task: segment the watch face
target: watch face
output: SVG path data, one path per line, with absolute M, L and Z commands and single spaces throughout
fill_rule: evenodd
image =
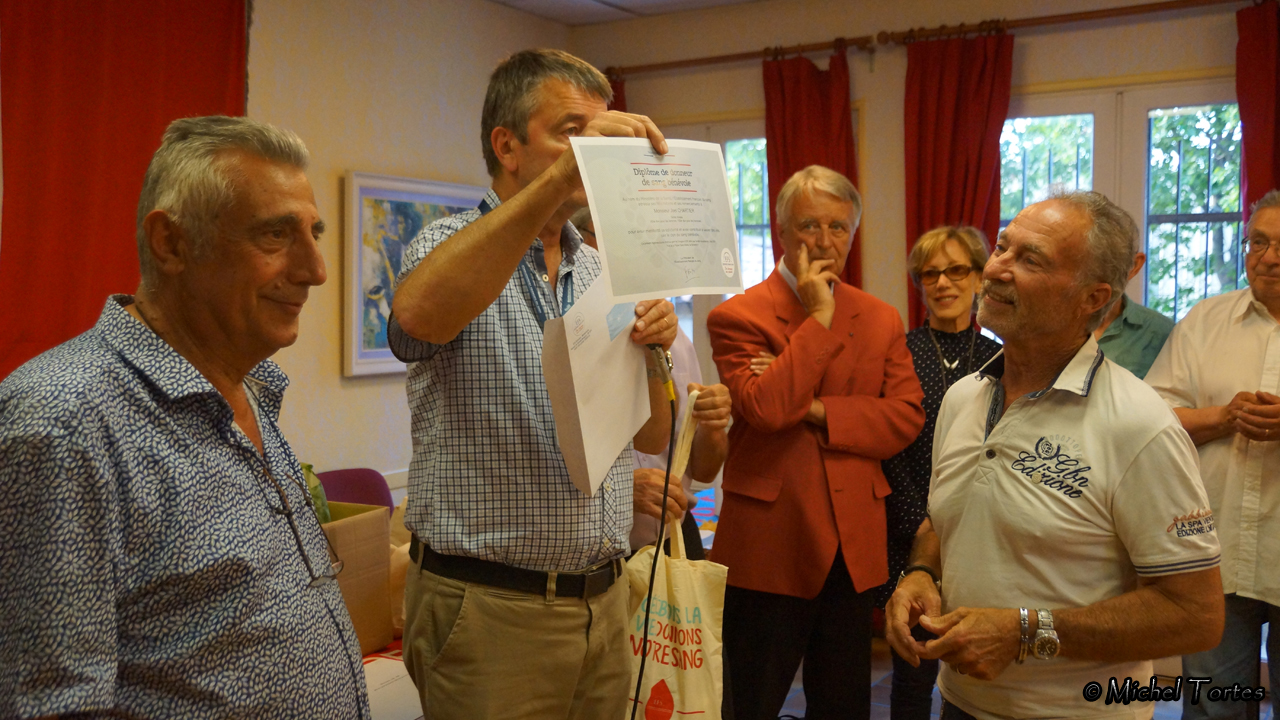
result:
M 1059 640 L 1055 635 L 1043 634 L 1036 637 L 1034 643 L 1034 652 L 1037 657 L 1043 659 L 1048 659 L 1056 656 L 1059 649 Z

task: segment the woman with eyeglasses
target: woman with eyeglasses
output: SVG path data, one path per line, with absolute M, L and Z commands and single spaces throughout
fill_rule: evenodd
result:
M 907 334 L 907 342 L 924 394 L 925 424 L 918 438 L 899 454 L 881 464 L 893 491 L 886 499 L 890 582 L 880 588 L 880 605 L 887 601 L 907 563 L 915 533 L 926 516 L 934 430 L 940 406 L 947 389 L 961 378 L 981 369 L 1000 349 L 1000 344 L 980 334 L 972 321 L 976 294 L 981 284 L 981 273 L 988 256 L 985 236 L 974 227 L 940 227 L 923 234 L 909 255 L 910 274 L 922 293 L 928 312 L 927 323 Z M 939 667 L 937 660 L 922 660 L 919 667 L 913 667 L 894 652 L 890 716 L 892 720 L 928 720 L 931 710 L 932 693 Z M 919 639 L 932 637 L 917 626 L 914 631 Z

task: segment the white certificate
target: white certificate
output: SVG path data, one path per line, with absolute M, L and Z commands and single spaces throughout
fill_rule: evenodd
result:
M 719 144 L 669 139 L 667 155 L 657 155 L 648 139 L 575 137 L 571 141 L 582 176 L 610 294 L 617 301 L 633 301 L 694 294 L 743 293 L 733 212 L 722 153 Z

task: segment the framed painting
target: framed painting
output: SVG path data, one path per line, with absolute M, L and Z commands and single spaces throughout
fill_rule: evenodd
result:
M 344 375 L 348 377 L 364 375 L 403 372 L 407 368 L 391 354 L 387 334 L 396 281 L 406 249 L 418 233 L 432 222 L 476 207 L 486 192 L 486 188 L 348 171 L 345 182 L 346 200 L 344 270 Z

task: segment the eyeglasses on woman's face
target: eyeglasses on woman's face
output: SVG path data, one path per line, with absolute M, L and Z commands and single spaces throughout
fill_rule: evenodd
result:
M 967 278 L 974 270 L 971 266 L 958 264 L 947 267 L 943 270 L 933 269 L 927 269 L 920 272 L 920 279 L 923 285 L 932 285 L 936 284 L 941 276 L 945 274 L 948 279 L 954 282 L 958 282 Z

